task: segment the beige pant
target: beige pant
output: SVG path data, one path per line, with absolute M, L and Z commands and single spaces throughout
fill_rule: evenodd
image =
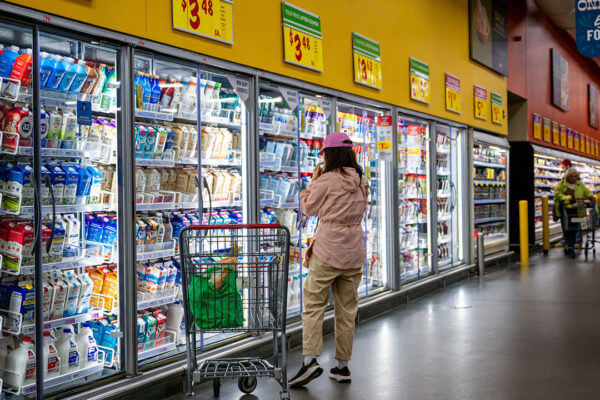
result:
M 324 313 L 329 301 L 329 288 L 332 288 L 334 304 L 336 349 L 335 358 L 341 360 L 350 360 L 352 352 L 355 319 L 358 309 L 358 288 L 362 275 L 362 269 L 338 269 L 322 262 L 313 253 L 311 256 L 308 277 L 303 286 L 303 296 L 304 310 L 302 314 L 303 328 L 303 355 L 308 356 L 321 356 L 323 337 L 323 325 Z

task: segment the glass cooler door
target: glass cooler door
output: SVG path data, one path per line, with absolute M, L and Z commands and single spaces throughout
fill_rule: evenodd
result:
M 429 128 L 427 122 L 410 117 L 399 115 L 398 122 L 398 181 L 399 242 L 400 253 L 399 257 L 401 282 L 405 282 L 419 279 L 431 273 L 431 246 L 428 228 L 430 224 L 429 201 L 430 195 L 429 154 L 428 148 L 429 142 Z
M 299 192 L 302 168 L 307 171 L 312 155 L 302 159 L 305 165 L 301 168 L 299 148 L 310 155 L 316 152 L 315 144 L 307 145 L 306 141 L 299 142 L 299 127 L 298 94 L 296 90 L 261 81 L 259 87 L 258 111 L 259 115 L 259 152 L 260 222 L 265 223 L 281 223 L 290 229 L 290 250 L 288 292 L 288 317 L 297 316 L 301 313 L 302 297 L 302 274 L 300 244 Z M 306 186 L 309 178 L 305 173 L 301 178 Z
M 456 128 L 436 123 L 436 148 L 437 202 L 437 261 L 439 270 L 443 270 L 464 262 L 464 255 L 463 234 L 464 230 L 463 217 L 463 194 L 461 159 L 462 132 Z

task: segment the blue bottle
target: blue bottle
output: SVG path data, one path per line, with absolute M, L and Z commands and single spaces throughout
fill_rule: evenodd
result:
M 0 77 L 5 78 L 9 78 L 12 72 L 15 61 L 19 54 L 19 47 L 15 46 L 10 46 L 8 50 L 4 51 L 0 56 Z
M 155 75 L 151 77 L 151 95 L 150 99 L 151 109 L 156 109 L 159 101 L 160 100 L 161 90 L 159 83 L 158 77 Z
M 42 51 L 40 54 L 41 59 L 40 64 L 40 87 L 45 88 L 49 78 L 56 64 L 56 60 L 47 53 Z
M 54 55 L 53 58 L 56 63 L 47 81 L 46 85 L 46 89 L 52 91 L 56 91 L 62 79 L 65 74 L 65 68 L 62 62 L 62 57 L 58 55 Z
M 75 77 L 69 89 L 69 93 L 75 94 L 79 94 L 88 76 L 87 71 L 85 67 L 85 60 L 79 60 L 74 66 L 76 73 Z
M 142 83 L 143 91 L 142 96 L 143 108 L 147 110 L 149 109 L 151 95 L 152 91 L 150 79 L 148 74 L 144 74 L 142 79 L 143 79 Z
M 65 57 L 62 61 L 65 69 L 65 74 L 60 82 L 58 87 L 58 91 L 62 93 L 66 93 L 69 89 L 75 78 L 77 74 L 76 67 L 74 63 L 74 59 L 69 57 Z

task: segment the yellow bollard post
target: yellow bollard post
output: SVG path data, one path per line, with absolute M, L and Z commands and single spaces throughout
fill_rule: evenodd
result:
M 550 247 L 549 226 L 549 209 L 548 196 L 542 196 L 542 225 L 543 247 L 543 253 L 547 255 L 549 251 Z
M 525 268 L 528 267 L 529 259 L 529 250 L 528 227 L 528 202 L 525 200 L 521 200 L 519 203 L 519 213 L 520 235 L 520 250 L 521 268 Z

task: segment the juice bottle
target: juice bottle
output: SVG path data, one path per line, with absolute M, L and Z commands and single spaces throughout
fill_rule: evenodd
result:
M 86 64 L 84 60 L 78 60 L 77 64 L 74 65 L 74 67 L 76 74 L 69 88 L 70 93 L 78 94 L 82 89 L 88 77 L 88 73 L 86 69 Z
M 49 54 L 45 52 L 41 52 L 40 55 L 41 59 L 40 60 L 40 87 L 45 88 L 49 78 L 56 64 L 56 60 Z
M 11 46 L 0 55 L 0 78 L 8 78 L 12 72 L 15 61 L 19 54 L 19 47 L 15 46 Z
M 62 93 L 66 93 L 69 89 L 75 78 L 77 74 L 76 67 L 74 63 L 74 59 L 70 57 L 66 57 L 62 59 L 62 63 L 65 69 L 65 73 L 63 77 L 58 86 L 58 91 Z
M 25 86 L 27 86 L 27 79 L 30 83 L 29 75 L 30 77 L 32 66 L 32 49 L 26 49 L 25 53 L 18 56 L 15 60 L 12 71 L 10 75 L 10 79 L 14 79 L 16 81 L 8 81 L 4 89 L 3 93 L 8 96 L 15 97 L 18 95 L 19 85 L 18 81 Z
M 56 62 L 53 70 L 48 79 L 46 86 L 46 90 L 54 91 L 58 90 L 59 85 L 62 80 L 65 73 L 65 66 L 62 61 L 62 57 L 58 55 L 54 55 L 53 57 Z

